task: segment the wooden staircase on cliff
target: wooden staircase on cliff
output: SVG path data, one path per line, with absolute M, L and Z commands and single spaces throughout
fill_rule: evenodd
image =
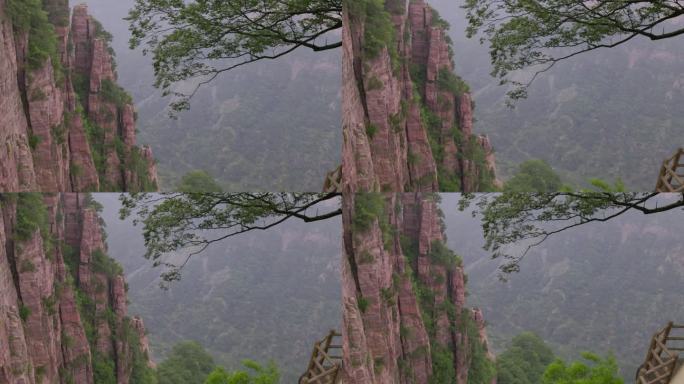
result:
M 673 383 L 673 377 L 681 375 L 675 375 L 679 367 L 679 351 L 684 351 L 684 334 L 677 336 L 671 336 L 672 330 L 684 329 L 684 325 L 679 325 L 669 322 L 665 327 L 654 334 L 651 341 L 644 363 L 638 368 L 635 379 L 636 384 L 666 384 Z M 679 342 L 679 344 L 672 345 L 673 343 L 668 344 L 668 342 Z
M 656 186 L 656 192 L 684 192 L 684 163 L 682 163 L 682 156 L 684 153 L 684 148 L 679 148 L 673 156 L 664 160 L 661 167 Z
M 300 377 L 299 384 L 335 384 L 342 364 L 342 345 L 339 341 L 338 344 L 333 344 L 337 338 L 343 336 L 334 330 L 331 330 L 327 336 L 321 340 L 314 343 L 312 355 L 308 365 L 307 371 Z

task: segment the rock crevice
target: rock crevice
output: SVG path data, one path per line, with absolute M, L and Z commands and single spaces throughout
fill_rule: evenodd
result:
M 51 195 L 20 194 L 0 196 L 0 293 L 0 360 L 0 382 L 9 384 L 76 383 L 92 383 L 110 378 L 120 384 L 129 383 L 134 367 L 149 366 L 147 341 L 142 320 L 138 318 L 130 319 L 127 314 L 125 282 L 119 266 L 107 256 L 99 217 L 89 196 L 73 194 Z M 94 366 L 100 366 L 97 374 Z M 27 222 L 38 224 L 27 226 Z
M 156 171 L 150 148 L 136 148 L 134 108 L 129 96 L 117 85 L 113 59 L 108 43 L 108 35 L 88 13 L 86 5 L 76 5 L 70 24 L 68 0 L 42 1 L 42 9 L 32 11 L 44 17 L 34 16 L 30 26 L 17 25 L 4 0 L 0 2 L 0 126 L 0 138 L 4 144 L 0 149 L 0 190 L 7 192 L 32 191 L 54 192 L 83 191 L 128 191 L 157 190 Z M 45 57 L 31 46 L 40 28 L 43 48 L 55 52 Z
M 496 167 L 493 149 L 486 136 L 473 134 L 473 105 L 467 84 L 454 74 L 453 51 L 447 32 L 448 26 L 423 0 L 395 0 L 382 2 L 366 0 L 345 8 L 343 39 L 343 170 L 345 189 L 351 191 L 458 191 L 471 192 L 492 190 L 502 186 L 496 177 Z

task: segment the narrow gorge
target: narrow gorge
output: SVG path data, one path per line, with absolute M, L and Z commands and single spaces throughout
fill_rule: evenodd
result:
M 74 384 L 111 383 L 122 384 L 146 382 L 153 374 L 148 356 L 149 348 L 142 318 L 129 318 L 127 311 L 127 286 L 120 266 L 106 254 L 107 248 L 101 219 L 98 214 L 99 205 L 87 194 L 24 194 L 0 194 L 0 339 L 0 382 L 12 384 Z
M 407 8 L 406 0 L 364 0 L 346 3 L 344 16 L 343 47 L 343 171 L 346 187 L 352 191 L 487 191 L 502 186 L 496 176 L 496 165 L 492 146 L 487 136 L 473 133 L 473 103 L 467 83 L 454 74 L 453 49 L 447 33 L 449 26 L 424 0 L 410 0 Z
M 117 75 L 112 50 L 109 46 L 112 36 L 102 29 L 101 25 L 89 15 L 86 5 L 75 5 L 72 17 L 68 0 L 0 0 L 0 140 L 4 143 L 0 151 L 0 189 L 5 192 L 16 191 L 144 191 L 157 189 L 156 165 L 150 147 L 136 147 L 135 111 L 130 96 L 116 84 Z
M 344 253 L 342 269 L 343 311 L 343 383 L 429 383 L 490 384 L 495 382 L 494 357 L 489 348 L 483 314 L 479 309 L 466 307 L 466 278 L 460 258 L 445 246 L 444 223 L 438 205 L 439 195 L 416 193 L 392 194 L 361 193 L 343 196 Z

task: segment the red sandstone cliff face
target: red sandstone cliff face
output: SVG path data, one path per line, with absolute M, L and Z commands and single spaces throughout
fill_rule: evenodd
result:
M 122 336 L 129 332 L 144 336 L 144 326 L 141 319 L 132 320 L 127 317 L 125 284 L 121 275 L 102 272 L 102 260 L 95 260 L 97 250 L 106 250 L 96 211 L 86 206 L 86 195 L 65 194 L 61 195 L 41 195 L 46 207 L 41 207 L 47 218 L 44 228 L 34 228 L 27 237 L 17 235 L 19 216 L 28 214 L 22 211 L 22 197 L 15 195 L 0 195 L 0 316 L 0 382 L 12 384 L 55 383 L 93 383 L 93 360 L 100 358 L 115 362 L 117 383 L 129 383 L 132 367 L 132 355 L 134 348 L 146 352 L 150 349 L 145 342 L 133 346 L 130 340 L 143 340 L 141 336 L 129 340 Z M 110 324 L 116 328 L 116 337 L 111 333 Z M 93 335 L 88 335 L 88 329 L 94 330 Z M 110 320 L 108 313 L 115 314 Z
M 488 348 L 482 312 L 465 308 L 465 277 L 459 260 L 445 248 L 440 212 L 432 194 L 348 194 L 343 197 L 343 214 L 345 255 L 342 268 L 343 300 L 343 346 L 344 364 L 343 383 L 426 383 L 437 378 L 442 381 L 452 373 L 451 382 L 466 384 L 473 359 L 478 358 L 491 362 L 495 359 Z M 372 207 L 379 202 L 383 205 L 382 212 Z
M 369 49 L 369 40 L 376 40 L 382 15 L 358 5 L 345 7 L 343 37 L 343 171 L 346 191 L 480 191 L 500 187 L 500 182 L 496 178 L 493 150 L 486 137 L 473 135 L 473 105 L 466 86 L 453 72 L 451 45 L 445 30 L 446 26 L 423 0 L 410 0 L 407 9 L 405 0 L 387 0 L 384 4 L 394 36 L 380 49 Z
M 0 0 L 0 108 L 0 139 L 4 144 L 0 149 L 0 191 L 135 191 L 156 189 L 156 171 L 150 148 L 135 148 L 135 126 L 133 105 L 128 101 L 113 102 L 102 91 L 102 81 L 108 81 L 115 85 L 116 77 L 106 39 L 90 17 L 85 6 L 75 6 L 72 24 L 69 26 L 69 5 L 67 0 L 51 0 L 43 2 L 56 36 L 57 55 L 49 58 L 39 65 L 30 65 L 29 41 L 31 32 L 15 26 L 6 12 L 4 0 Z M 89 82 L 87 92 L 82 92 L 82 84 Z M 89 135 L 86 125 L 91 127 Z

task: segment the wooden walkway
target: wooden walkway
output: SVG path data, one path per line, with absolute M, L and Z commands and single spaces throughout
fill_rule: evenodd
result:
M 299 378 L 299 384 L 334 384 L 338 378 L 338 374 L 341 368 L 342 360 L 342 346 L 340 342 L 334 343 L 336 339 L 343 336 L 332 329 L 327 336 L 314 344 L 312 355 L 306 372 Z
M 679 351 L 684 351 L 684 337 L 671 335 L 671 331 L 684 329 L 684 325 L 677 325 L 670 321 L 665 327 L 654 334 L 644 363 L 638 368 L 635 379 L 636 384 L 669 384 L 671 381 L 678 367 Z
M 679 148 L 673 156 L 663 161 L 657 182 L 655 192 L 684 192 L 684 163 L 682 163 L 682 155 L 684 155 L 684 148 Z

